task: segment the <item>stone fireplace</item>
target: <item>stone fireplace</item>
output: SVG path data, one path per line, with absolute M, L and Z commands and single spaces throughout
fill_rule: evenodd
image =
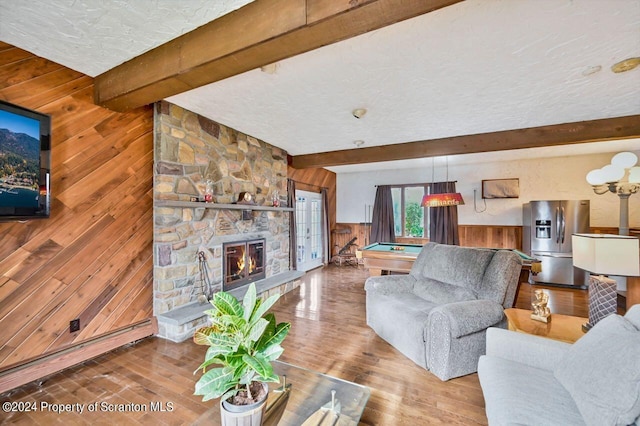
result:
M 292 214 L 284 208 L 271 207 L 271 201 L 277 191 L 282 201 L 286 199 L 287 155 L 286 151 L 164 101 L 156 104 L 155 113 L 154 168 L 154 315 L 158 318 L 159 335 L 174 341 L 181 341 L 191 337 L 196 328 L 207 323 L 203 313 L 211 305 L 199 303 L 198 298 L 203 292 L 193 291 L 207 284 L 213 293 L 225 289 L 240 299 L 250 282 L 255 282 L 259 295 L 277 291 L 283 293 L 296 287 L 302 274 L 289 269 L 289 222 Z M 246 275 L 232 270 L 231 265 L 237 268 L 241 252 L 263 256 Z M 241 192 L 251 192 L 254 196 L 255 205 L 241 206 L 234 204 Z M 207 187 L 213 188 L 213 203 L 191 201 L 201 199 Z M 251 260 L 243 257 L 244 271 L 248 271 Z M 258 242 L 254 245 L 238 247 L 238 243 Z M 225 261 L 226 255 L 235 256 L 232 262 Z
M 264 239 L 252 240 L 223 243 L 223 290 L 228 291 L 255 281 L 265 278 L 265 258 L 266 252 Z

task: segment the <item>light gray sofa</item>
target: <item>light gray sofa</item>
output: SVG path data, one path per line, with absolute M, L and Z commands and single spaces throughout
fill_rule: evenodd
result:
M 612 315 L 600 321 L 573 345 L 536 336 L 499 329 L 488 329 L 487 334 L 487 354 L 480 359 L 478 373 L 485 400 L 487 417 L 491 426 L 502 425 L 581 425 L 600 426 L 638 424 L 640 413 L 640 305 L 634 305 L 625 316 Z
M 429 370 L 443 381 L 448 379 L 476 372 L 479 357 L 485 353 L 485 331 L 490 326 L 506 327 L 503 309 L 513 305 L 521 267 L 521 259 L 516 254 L 504 250 L 498 251 L 427 243 L 421 251 L 408 275 L 390 275 L 368 278 L 365 283 L 367 324 L 381 337 L 417 364 Z

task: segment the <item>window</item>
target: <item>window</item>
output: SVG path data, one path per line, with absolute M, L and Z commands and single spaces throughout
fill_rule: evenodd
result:
M 428 193 L 428 185 L 404 185 L 400 186 L 391 186 L 393 204 L 395 237 L 416 237 L 427 238 L 429 233 L 428 218 L 429 214 L 425 214 L 425 209 L 421 205 L 423 196 Z

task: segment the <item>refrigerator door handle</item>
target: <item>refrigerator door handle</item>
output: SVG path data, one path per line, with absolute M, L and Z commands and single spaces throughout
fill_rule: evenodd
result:
M 564 207 L 562 207 L 560 208 L 561 218 L 561 234 L 560 232 L 561 238 L 561 244 L 564 244 L 565 238 L 566 225 L 565 218 L 565 211 Z
M 556 243 L 559 244 L 560 242 L 560 211 L 559 207 L 556 207 L 556 228 L 555 226 L 556 234 Z
M 553 253 L 549 252 L 549 253 L 533 252 L 535 253 L 532 253 L 533 257 L 540 258 L 540 257 L 559 258 L 572 258 L 572 254 L 570 253 Z

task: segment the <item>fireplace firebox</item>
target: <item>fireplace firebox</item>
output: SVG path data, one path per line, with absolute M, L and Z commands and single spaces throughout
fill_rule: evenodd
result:
M 223 286 L 223 290 L 227 291 L 261 279 L 265 278 L 266 274 L 265 267 L 265 239 L 250 240 L 231 242 L 223 244 L 223 269 L 224 273 Z

